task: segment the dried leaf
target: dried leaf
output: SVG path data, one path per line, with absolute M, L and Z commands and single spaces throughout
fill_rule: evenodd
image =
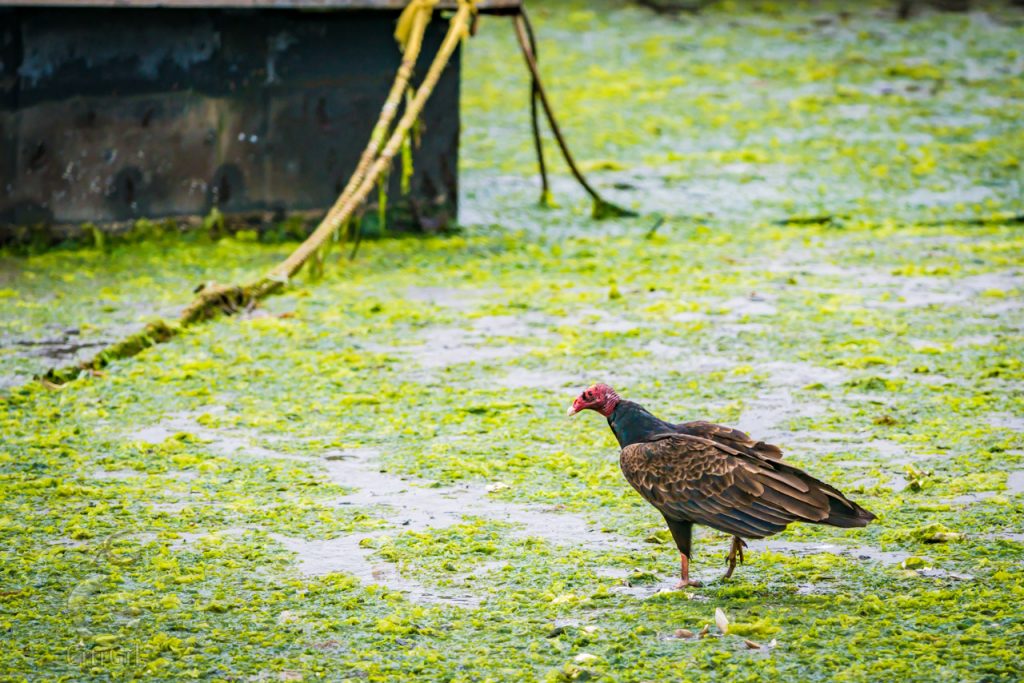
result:
M 683 638 L 693 638 L 695 634 L 691 631 L 687 629 L 677 629 L 674 633 L 674 637 L 682 639 Z
M 729 621 L 725 614 L 720 607 L 715 609 L 715 623 L 719 630 L 724 634 L 728 633 Z
M 709 629 L 709 625 L 707 624 L 706 623 L 698 634 L 699 639 L 700 638 L 704 638 L 708 635 Z
M 763 646 L 755 641 L 747 639 L 743 640 L 747 648 L 752 649 L 761 649 Z

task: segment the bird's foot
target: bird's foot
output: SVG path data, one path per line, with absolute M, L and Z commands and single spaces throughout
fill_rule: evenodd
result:
M 676 584 L 675 589 L 678 590 L 691 586 L 696 587 L 702 586 L 701 582 L 695 579 L 691 579 L 689 576 L 689 559 L 687 555 L 683 553 L 680 553 L 680 566 L 681 580 Z
M 746 546 L 746 543 L 738 537 L 734 536 L 731 545 L 730 551 L 726 557 L 727 570 L 723 578 L 728 580 L 732 576 L 738 561 L 741 565 L 744 560 L 743 550 Z

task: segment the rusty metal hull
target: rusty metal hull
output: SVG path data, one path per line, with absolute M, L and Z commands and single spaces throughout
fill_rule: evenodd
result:
M 328 208 L 349 177 L 367 140 L 401 57 L 391 36 L 397 12 L 200 9 L 69 8 L 0 8 L 0 200 L 0 241 L 9 242 L 52 227 L 87 223 L 110 225 L 141 218 L 205 215 L 215 206 L 228 215 L 283 215 Z M 410 195 L 400 198 L 401 159 L 397 161 L 389 183 L 389 224 L 409 227 L 413 201 L 420 215 L 455 217 L 459 120 L 459 57 L 456 53 L 423 113 L 421 143 L 414 151 Z M 443 35 L 446 23 L 436 18 L 429 28 L 417 74 L 422 76 Z

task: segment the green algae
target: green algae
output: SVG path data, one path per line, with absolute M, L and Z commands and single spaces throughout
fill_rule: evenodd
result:
M 367 241 L 354 263 L 331 255 L 318 282 L 293 286 L 250 313 L 201 325 L 55 391 L 35 382 L 4 388 L 0 416 L 0 626 L 11 645 L 0 657 L 0 678 L 89 679 L 574 680 L 761 680 L 1014 680 L 1023 632 L 1024 495 L 1009 484 L 1024 467 L 1020 224 L 1020 81 L 1012 72 L 1021 29 L 993 8 L 990 26 L 975 16 L 932 14 L 899 24 L 871 6 L 842 18 L 827 5 L 783 9 L 737 4 L 678 22 L 610 4 L 556 3 L 534 10 L 545 76 L 578 154 L 597 176 L 603 188 L 665 217 L 655 233 L 649 216 L 588 222 L 586 202 L 556 176 L 554 189 L 565 208 L 536 208 L 524 76 L 503 66 L 511 35 L 491 18 L 466 48 L 465 231 L 455 236 Z M 620 479 L 613 436 L 594 416 L 561 417 L 580 386 L 602 379 L 666 417 L 737 422 L 783 446 L 789 460 L 833 482 L 880 517 L 864 530 L 795 526 L 767 544 L 754 543 L 732 581 L 720 581 L 728 538 L 699 530 L 693 569 L 709 584 L 689 592 L 656 592 L 672 583 L 676 557 L 658 518 Z M 87 339 L 115 339 L 179 310 L 199 283 L 243 281 L 286 255 L 289 246 L 258 244 L 244 235 L 212 241 L 163 235 L 150 241 L 13 258 L 0 290 L 4 338 L 36 339 L 73 325 Z M 555 527 L 567 514 L 585 518 L 614 544 L 564 543 L 520 521 L 466 508 L 460 524 L 411 529 L 390 506 L 343 504 L 351 487 L 329 475 L 323 456 L 376 448 L 380 470 L 426 486 L 492 488 L 486 499 L 544 509 Z M 379 562 L 443 597 L 470 595 L 476 603 L 431 601 L 337 571 L 310 577 L 282 537 L 312 541 L 353 536 Z M 48 360 L 5 344 L 0 373 L 22 377 L 46 371 Z M 729 614 L 731 633 L 715 637 L 714 608 Z M 564 49 L 582 29 L 596 36 L 586 50 Z M 742 639 L 777 640 L 775 648 L 751 651 Z M 708 625 L 706 638 L 672 637 Z

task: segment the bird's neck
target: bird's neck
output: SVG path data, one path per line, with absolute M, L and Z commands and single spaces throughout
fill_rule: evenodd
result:
M 674 431 L 672 425 L 658 418 L 636 403 L 624 400 L 619 402 L 615 409 L 608 418 L 609 425 L 613 432 L 621 448 L 634 444 L 649 441 L 656 435 Z

